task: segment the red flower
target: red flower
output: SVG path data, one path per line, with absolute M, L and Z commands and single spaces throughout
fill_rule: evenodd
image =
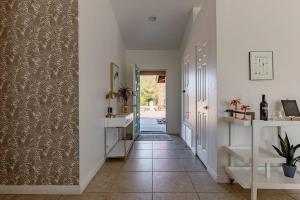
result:
M 231 101 L 230 105 L 233 106 L 234 106 L 235 110 L 236 112 L 237 110 L 238 105 L 242 104 L 240 103 L 240 99 L 234 99 L 232 100 Z M 235 118 L 237 118 L 237 113 L 235 113 Z

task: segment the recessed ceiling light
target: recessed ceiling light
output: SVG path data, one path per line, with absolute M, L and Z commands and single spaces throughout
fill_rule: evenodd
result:
M 153 22 L 157 21 L 157 17 L 155 16 L 151 16 L 147 19 L 151 22 Z

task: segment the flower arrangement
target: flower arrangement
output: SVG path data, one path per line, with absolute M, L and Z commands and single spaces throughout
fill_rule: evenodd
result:
M 235 99 L 231 100 L 231 101 L 230 105 L 233 106 L 234 106 L 234 110 L 237 111 L 239 105 L 241 104 L 240 99 Z M 237 113 L 236 114 L 235 112 L 234 117 L 237 118 Z
M 246 112 L 250 110 L 251 109 L 250 105 L 242 105 L 241 108 L 242 111 L 243 109 L 244 114 L 243 118 L 240 120 L 247 120 L 246 116 Z

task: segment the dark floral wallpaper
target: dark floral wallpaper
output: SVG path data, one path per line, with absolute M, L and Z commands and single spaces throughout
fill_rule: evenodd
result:
M 5 185 L 79 185 L 79 138 L 78 69 L 78 0 L 0 0 L 0 184 Z

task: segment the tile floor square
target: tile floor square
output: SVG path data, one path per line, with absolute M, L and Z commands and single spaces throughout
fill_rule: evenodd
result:
M 151 143 L 137 143 L 133 145 L 133 149 L 146 150 L 152 150 L 153 146 L 153 144 Z
M 198 172 L 194 173 L 189 173 L 189 175 L 197 192 L 202 193 L 214 193 L 212 192 L 221 193 L 229 192 L 234 193 L 240 193 L 245 192 L 247 191 L 243 189 L 237 184 L 219 184 L 214 181 L 207 172 Z
M 237 193 L 198 193 L 198 194 L 200 198 L 200 200 L 247 200 L 243 194 Z
M 154 143 L 153 145 L 153 149 L 162 150 L 171 149 L 186 150 L 191 150 L 184 144 L 180 144 L 172 142 L 161 142 L 159 143 Z
M 180 159 L 180 163 L 181 162 L 183 166 L 185 171 L 190 172 L 205 172 L 206 170 L 205 166 L 203 165 L 199 159 L 195 158 L 193 159 Z
M 153 158 L 179 158 L 177 159 L 182 158 L 195 158 L 195 157 L 190 150 L 153 150 Z
M 133 171 L 131 172 L 137 171 L 135 172 L 144 171 L 148 171 L 152 172 L 152 159 L 127 159 L 127 160 L 122 169 L 122 171 Z
M 150 158 L 151 160 L 152 156 L 152 150 L 144 150 L 132 149 L 129 155 L 129 158 L 143 158 L 145 159 Z
M 109 200 L 152 200 L 152 193 L 113 193 L 115 194 L 111 194 L 111 196 Z
M 194 188 L 190 179 L 187 173 L 181 172 L 153 172 L 153 191 L 159 193 L 161 192 L 166 193 L 170 192 L 171 193 L 191 193 L 195 192 Z
M 184 165 L 181 161 L 180 159 L 153 159 L 153 171 L 158 172 L 164 172 L 181 171 L 185 171 Z
M 152 192 L 152 172 L 123 172 L 118 175 L 118 177 L 111 188 L 111 192 L 131 192 L 135 193 Z
M 154 193 L 153 196 L 153 200 L 199 200 L 199 198 L 197 194 L 198 193 Z

